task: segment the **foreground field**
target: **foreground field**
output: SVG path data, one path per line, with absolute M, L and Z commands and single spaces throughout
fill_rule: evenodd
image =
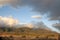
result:
M 16 29 L 12 28 L 14 29 L 10 28 L 4 28 L 0 29 L 1 30 L 0 33 L 0 40 L 60 40 L 60 34 L 57 33 L 53 31 L 42 29 L 34 29 L 23 27 L 25 28 L 14 28 Z M 2 29 L 3 29 L 3 30 L 2 31 Z
M 60 35 L 57 33 L 49 33 L 51 34 L 47 33 L 41 33 L 43 34 L 39 33 L 40 34 L 32 33 L 18 33 L 10 32 L 6 32 L 4 33 L 0 33 L 0 40 L 60 40 Z

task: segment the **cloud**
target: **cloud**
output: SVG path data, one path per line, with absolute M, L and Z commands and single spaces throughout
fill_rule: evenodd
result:
M 31 23 L 20 23 L 20 27 L 23 27 L 34 28 L 34 25 Z
M 40 22 L 34 22 L 33 24 L 35 28 L 41 28 L 46 29 L 44 28 L 49 29 L 42 21 Z
M 52 17 L 47 19 L 51 21 L 52 20 L 60 20 L 60 17 L 56 18 L 58 17 Z
M 51 30 L 51 29 L 46 26 L 43 22 L 31 22 L 29 23 L 24 23 L 19 25 L 19 27 L 26 27 L 30 28 L 39 29 Z
M 38 15 L 34 15 L 36 16 L 32 16 L 32 18 L 40 19 L 42 17 Z
M 32 6 L 33 10 L 39 12 L 41 13 L 39 14 L 45 14 L 49 13 L 48 17 L 52 18 L 53 16 L 53 20 L 58 20 L 59 20 L 60 14 L 60 0 L 14 0 L 16 1 L 12 0 L 15 2 L 12 2 L 11 6 L 13 3 L 13 6 Z M 59 19 L 57 19 L 57 18 L 58 18 Z M 52 20 L 52 19 L 51 18 L 51 20 Z
M 60 20 L 59 18 L 60 16 L 60 0 L 0 0 L 0 6 L 9 5 L 13 6 L 14 7 L 27 6 L 31 6 L 32 7 L 34 11 L 40 12 L 40 14 L 45 14 L 49 13 L 49 15 L 48 15 L 51 20 L 56 20 Z M 52 18 L 54 19 L 51 19 Z M 59 19 L 57 19 L 57 18 L 58 18 Z
M 25 27 L 34 28 L 34 27 L 32 23 L 29 23 L 25 24 Z
M 0 24 L 2 24 L 3 26 L 3 24 L 11 26 L 16 25 L 20 22 L 18 20 L 13 18 L 14 17 L 4 17 L 0 16 Z
M 55 23 L 57 24 L 53 24 L 52 26 L 60 30 L 60 23 Z
M 0 7 L 1 7 L 8 4 L 9 2 L 10 4 L 10 0 L 0 0 Z

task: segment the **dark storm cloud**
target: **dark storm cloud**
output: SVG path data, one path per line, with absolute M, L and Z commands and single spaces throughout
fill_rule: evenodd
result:
M 49 15 L 48 15 L 52 21 L 53 20 L 60 20 L 59 16 L 60 18 L 60 0 L 0 0 L 0 6 L 2 6 L 8 4 L 13 6 L 13 7 L 26 6 L 31 6 L 32 7 L 34 11 L 40 12 L 41 14 L 45 14 L 49 13 Z M 53 18 L 54 19 L 52 19 L 52 18 Z M 59 19 L 57 19 L 57 18 L 58 18 Z
M 60 30 L 60 23 L 56 23 L 56 24 L 51 25 L 58 29 Z

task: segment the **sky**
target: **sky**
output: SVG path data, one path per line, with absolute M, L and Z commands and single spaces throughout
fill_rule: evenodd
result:
M 32 11 L 32 8 L 28 7 L 29 6 L 18 8 L 13 8 L 10 6 L 5 6 L 1 8 L 0 9 L 0 16 L 5 17 L 13 16 L 12 17 L 12 18 L 17 19 L 21 25 L 22 24 L 29 23 L 33 21 L 38 22 L 42 21 L 46 26 L 53 30 L 54 30 L 58 31 L 56 29 L 51 26 L 54 22 L 51 22 L 46 19 L 45 16 L 43 16 L 39 14 L 36 14 L 40 12 L 36 12 Z M 36 17 L 37 15 L 38 17 L 37 19 Z M 43 18 L 39 18 L 41 16 Z
M 5 6 L 5 7 L 0 8 L 0 16 L 4 16 L 8 17 L 11 16 L 16 19 L 17 19 L 22 23 L 27 23 L 33 21 L 39 21 L 38 19 L 34 19 L 30 16 L 40 15 L 39 16 L 41 15 L 35 13 L 39 13 L 37 12 L 30 11 L 33 9 L 29 7 L 27 7 L 15 8 L 13 8 L 9 6 Z
M 8 24 L 12 25 L 12 23 L 15 23 L 16 24 L 16 23 L 19 23 L 19 24 L 25 24 L 26 22 L 27 24 L 33 21 L 38 22 L 42 21 L 46 26 L 52 30 L 57 32 L 60 32 L 60 26 L 58 25 L 56 23 L 60 24 L 59 21 L 60 21 L 60 1 L 59 0 L 0 0 L 0 22 L 2 19 L 4 22 L 7 22 Z M 56 25 L 55 27 L 52 26 L 53 24 Z M 9 22 L 9 23 L 8 22 Z M 59 27 L 58 26 L 59 26 Z M 59 29 L 58 28 L 59 28 Z

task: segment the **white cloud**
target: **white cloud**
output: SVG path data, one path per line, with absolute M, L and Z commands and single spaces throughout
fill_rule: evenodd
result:
M 34 25 L 31 23 L 20 23 L 20 25 L 23 25 L 19 27 L 23 27 L 34 28 Z
M 12 25 L 16 25 L 20 22 L 18 20 L 13 18 L 14 17 L 4 17 L 0 16 L 0 23 L 4 23 L 5 25 L 14 26 Z
M 30 24 L 26 24 L 27 27 L 32 28 L 34 27 L 32 23 L 28 23 Z
M 33 18 L 39 19 L 42 18 L 41 16 L 37 15 L 30 17 Z

